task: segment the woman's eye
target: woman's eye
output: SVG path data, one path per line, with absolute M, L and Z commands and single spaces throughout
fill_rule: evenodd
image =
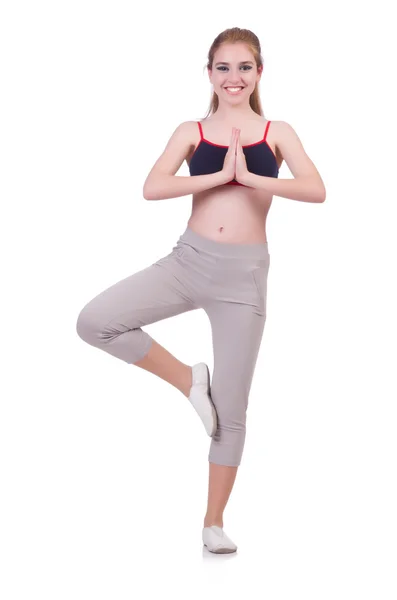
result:
M 247 68 L 245 69 L 250 70 L 252 67 L 249 65 L 243 65 L 242 68 Z M 217 68 L 218 70 L 227 69 L 227 67 L 226 66 L 222 66 Z

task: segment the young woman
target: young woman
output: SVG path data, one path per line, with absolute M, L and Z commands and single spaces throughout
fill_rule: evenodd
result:
M 128 363 L 146 369 L 179 389 L 193 406 L 210 437 L 208 502 L 202 532 L 203 543 L 212 553 L 236 552 L 237 546 L 223 531 L 223 513 L 233 487 L 245 442 L 248 399 L 266 318 L 267 279 L 270 261 L 265 226 L 273 195 L 308 202 L 324 202 L 326 187 L 292 127 L 284 121 L 270 122 L 263 117 L 258 88 L 263 68 L 260 44 L 257 36 L 247 29 L 231 28 L 216 37 L 209 51 L 207 68 L 213 91 L 210 109 L 202 122 L 186 121 L 177 127 L 146 179 L 143 191 L 146 200 L 158 200 L 193 194 L 192 212 L 186 228 L 169 254 L 146 268 L 116 283 L 89 302 L 79 313 L 76 331 L 84 341 Z M 205 309 L 210 321 L 213 338 L 214 366 L 211 385 L 208 367 L 204 362 L 189 366 L 176 358 L 154 340 L 142 327 L 156 321 L 199 308 Z M 295 179 L 278 179 L 279 168 L 284 159 Z M 175 176 L 185 159 L 191 176 Z

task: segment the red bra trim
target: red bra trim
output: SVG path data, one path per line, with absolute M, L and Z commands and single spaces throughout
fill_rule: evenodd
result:
M 200 132 L 200 140 L 208 143 L 214 146 L 227 148 L 228 146 L 218 144 L 210 141 L 205 138 L 204 137 L 201 123 L 198 120 L 198 125 Z M 268 122 L 265 129 L 264 137 L 260 140 L 251 144 L 241 146 L 244 147 L 242 148 L 254 146 L 262 143 L 266 140 L 267 134 L 271 121 L 268 121 Z
M 264 136 L 263 140 L 266 140 L 267 133 L 269 128 L 270 124 L 271 121 L 269 120 L 266 127 Z
M 271 121 L 268 121 L 263 139 L 257 142 L 248 145 L 242 146 L 243 148 L 248 147 L 254 146 L 259 144 L 266 143 L 268 147 L 272 153 L 273 157 L 277 160 L 276 155 L 272 148 L 269 144 L 266 139 L 267 134 Z M 227 148 L 228 146 L 217 144 L 208 140 L 203 137 L 203 132 L 202 127 L 200 122 L 197 122 L 199 127 L 200 133 L 200 140 L 193 152 L 192 157 L 199 147 L 202 142 L 205 142 L 212 145 L 219 147 Z

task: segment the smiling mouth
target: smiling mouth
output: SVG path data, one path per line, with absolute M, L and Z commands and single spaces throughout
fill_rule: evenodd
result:
M 235 87 L 229 86 L 224 88 L 226 92 L 230 95 L 236 95 L 240 94 L 243 90 L 245 86 L 239 86 Z

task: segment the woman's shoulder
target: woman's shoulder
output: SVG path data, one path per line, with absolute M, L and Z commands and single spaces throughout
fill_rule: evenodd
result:
M 198 129 L 198 125 L 199 121 L 196 121 L 190 120 L 188 121 L 184 121 L 178 124 L 178 125 L 174 131 L 181 134 L 190 137 L 199 130 Z
M 188 120 L 190 121 L 184 121 L 180 123 L 176 128 L 173 135 L 177 135 L 183 140 L 190 146 L 196 144 L 197 135 L 200 135 L 198 121 Z

